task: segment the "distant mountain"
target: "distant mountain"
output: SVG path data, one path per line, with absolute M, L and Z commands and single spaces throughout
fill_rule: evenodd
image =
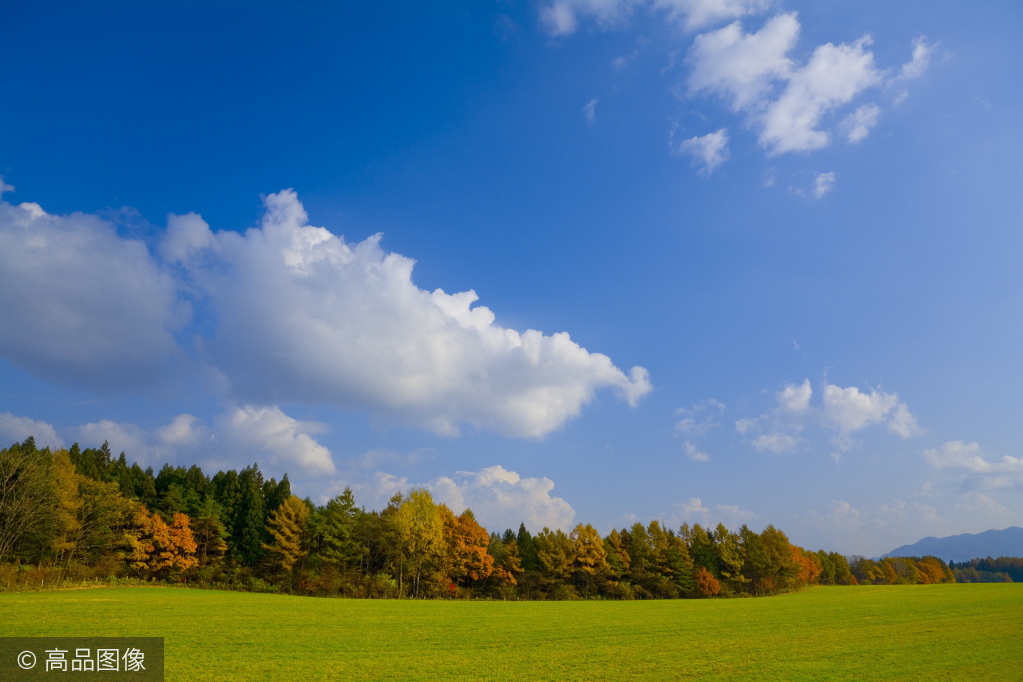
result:
M 975 534 L 963 534 L 941 538 L 927 537 L 914 544 L 902 546 L 882 556 L 881 558 L 892 556 L 917 557 L 931 555 L 947 561 L 961 562 L 976 558 L 1007 556 L 1012 557 L 1023 557 L 1023 528 L 1011 527 L 1004 530 L 990 530 Z

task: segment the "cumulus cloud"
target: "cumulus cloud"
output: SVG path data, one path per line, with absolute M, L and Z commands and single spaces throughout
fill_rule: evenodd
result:
M 703 172 L 709 174 L 719 165 L 727 160 L 729 154 L 728 147 L 728 133 L 724 127 L 712 133 L 687 139 L 680 142 L 675 151 L 679 155 L 691 155 L 694 159 L 693 164 L 702 166 Z
M 959 441 L 949 441 L 937 449 L 929 449 L 924 452 L 924 459 L 932 468 L 964 474 L 978 475 L 986 478 L 987 485 L 991 487 L 1004 487 L 1013 485 L 1023 479 L 1023 458 L 1012 457 L 1007 455 L 996 461 L 991 461 L 985 458 L 979 444 Z
M 787 55 L 798 39 L 800 27 L 795 12 L 772 17 L 759 32 L 746 34 L 738 21 L 723 28 L 697 36 L 688 52 L 687 61 L 692 67 L 687 83 L 691 92 L 705 91 L 719 95 L 728 100 L 735 111 L 763 108 L 766 98 L 775 86 L 777 80 L 789 77 L 794 68 L 794 63 Z
M 34 420 L 27 417 L 18 417 L 9 412 L 0 413 L 0 448 L 4 447 L 15 442 L 22 442 L 29 437 L 34 437 L 37 448 L 49 447 L 55 449 L 65 447 L 64 442 L 57 434 L 53 426 L 47 422 Z
M 810 400 L 812 396 L 812 389 L 809 380 L 805 379 L 801 385 L 787 384 L 776 395 L 779 409 L 783 412 L 789 414 L 800 414 L 806 411 L 809 407 Z
M 523 522 L 533 533 L 545 527 L 570 530 L 576 513 L 563 498 L 550 495 L 555 485 L 549 478 L 524 478 L 515 472 L 507 470 L 498 464 L 475 472 L 458 472 L 452 477 L 438 477 L 427 486 L 439 502 L 444 502 L 457 515 L 467 508 L 471 508 L 479 522 L 487 528 L 516 528 Z
M 924 73 L 934 48 L 921 37 L 914 41 L 912 59 L 903 65 L 897 75 L 876 66 L 869 33 L 850 43 L 825 43 L 817 46 L 804 64 L 790 56 L 798 41 L 801 27 L 796 12 L 780 12 L 766 20 L 759 30 L 746 33 L 739 18 L 765 13 L 773 3 L 763 0 L 555 0 L 541 8 L 541 22 L 552 35 L 567 35 L 575 32 L 583 21 L 591 21 L 604 30 L 623 25 L 639 11 L 661 14 L 688 29 L 706 31 L 694 37 L 685 60 L 690 70 L 684 84 L 690 95 L 709 94 L 723 98 L 735 112 L 745 114 L 747 126 L 758 130 L 759 145 L 770 155 L 816 151 L 830 144 L 835 129 L 851 143 L 863 141 L 877 121 L 880 109 L 875 103 L 862 105 L 836 122 L 833 117 L 869 88 L 885 84 L 903 83 Z M 692 154 L 708 173 L 727 158 L 727 139 L 722 130 L 672 146 L 674 152 Z
M 813 390 L 807 378 L 800 384 L 786 383 L 775 395 L 777 407 L 757 417 L 736 420 L 735 427 L 739 435 L 758 434 L 750 442 L 757 451 L 781 454 L 793 451 L 806 440 L 802 435 L 808 425 L 824 426 L 834 434 L 833 442 L 841 452 L 831 454 L 836 463 L 842 461 L 841 453 L 854 448 L 853 434 L 873 424 L 886 424 L 890 432 L 905 439 L 923 433 L 905 402 L 900 401 L 897 394 L 889 394 L 877 388 L 866 394 L 855 387 L 844 388 L 826 383 L 824 387 L 823 408 L 811 406 Z
M 838 128 L 850 143 L 859 143 L 868 136 L 869 132 L 876 124 L 881 111 L 880 107 L 872 102 L 861 106 L 843 120 Z
M 309 434 L 323 431 L 323 425 L 307 422 L 300 422 L 288 416 L 276 406 L 266 407 L 246 406 L 234 408 L 221 415 L 215 420 L 219 436 L 236 449 L 250 449 L 264 452 L 270 464 L 285 470 L 297 470 L 306 476 L 327 475 L 335 473 L 335 465 L 328 449 L 320 444 Z
M 761 119 L 762 127 L 760 142 L 770 155 L 792 152 L 812 151 L 826 146 L 830 139 L 828 133 L 817 128 L 824 114 L 851 101 L 860 92 L 882 82 L 882 73 L 875 68 L 873 53 L 864 48 L 872 43 L 870 36 L 865 36 L 851 44 L 825 44 L 817 47 L 807 64 L 793 71 L 789 77 L 784 90 L 777 100 L 769 104 Z
M 0 204 L 0 356 L 43 378 L 95 388 L 158 386 L 176 369 L 186 368 L 186 354 L 176 338 L 196 312 L 199 360 L 225 387 L 225 398 L 238 404 L 264 406 L 290 402 L 318 403 L 368 411 L 383 420 L 409 423 L 454 436 L 464 424 L 512 436 L 541 437 L 578 415 L 601 388 L 612 388 L 633 407 L 651 388 L 646 370 L 635 366 L 626 374 L 605 355 L 586 351 L 565 332 L 546 335 L 536 330 L 517 331 L 496 325 L 494 313 L 476 303 L 476 292 L 423 291 L 411 281 L 414 260 L 381 249 L 379 234 L 352 246 L 326 229 L 309 225 L 305 211 L 292 190 L 266 196 L 266 212 L 259 226 L 244 233 L 214 232 L 198 214 L 171 215 L 155 257 L 141 241 L 120 236 L 112 222 L 89 215 L 51 216 L 36 204 Z M 298 460 L 311 468 L 327 466 L 322 454 L 307 444 Z
M 314 477 L 332 474 L 336 471 L 331 453 L 310 435 L 323 431 L 322 425 L 294 420 L 277 407 L 247 407 L 234 407 L 214 417 L 214 430 L 206 426 L 197 417 L 187 414 L 178 415 L 169 424 L 153 429 L 147 429 L 134 424 L 102 420 L 62 430 L 72 441 L 81 443 L 83 447 L 95 447 L 107 441 L 113 454 L 125 452 L 129 462 L 137 461 L 144 466 L 159 466 L 165 464 L 205 462 L 204 466 L 233 467 L 240 461 L 250 463 L 255 459 L 265 466 L 301 477 Z
M 846 435 L 872 424 L 887 423 L 889 430 L 906 439 L 921 432 L 916 421 L 905 404 L 899 401 L 897 393 L 889 394 L 879 390 L 872 390 L 869 394 L 861 392 L 855 387 L 842 388 L 826 383 L 824 390 L 824 403 L 825 417 L 841 434 Z
M 706 452 L 700 451 L 696 445 L 689 441 L 685 441 L 683 444 L 683 449 L 687 457 L 688 458 L 694 461 L 705 462 L 710 460 L 710 456 Z
M 866 35 L 851 43 L 819 45 L 805 64 L 799 65 L 789 55 L 798 40 L 800 28 L 796 12 L 774 15 L 758 32 L 746 33 L 739 22 L 696 36 L 686 58 L 692 68 L 687 81 L 689 93 L 714 93 L 727 101 L 735 112 L 745 112 L 751 126 L 759 129 L 759 143 L 772 155 L 794 152 L 808 152 L 827 146 L 832 138 L 825 128 L 827 115 L 851 102 L 864 91 L 885 82 L 886 73 L 876 67 L 873 54 L 868 48 L 872 37 Z M 875 104 L 865 104 L 844 118 L 838 127 L 849 142 L 860 142 L 877 122 L 880 108 Z M 907 74 L 926 67 L 927 47 L 920 41 L 914 51 L 914 61 L 902 68 Z
M 588 124 L 593 125 L 596 123 L 596 107 L 599 102 L 599 98 L 593 98 L 583 107 L 583 113 Z
M 137 461 L 142 467 L 149 466 L 158 467 L 165 463 L 173 463 L 177 461 L 177 450 L 170 444 L 163 442 L 156 434 L 134 424 L 116 422 L 109 420 L 101 420 L 66 429 L 71 441 L 79 443 L 84 447 L 97 447 L 105 441 L 115 456 L 124 451 L 128 462 Z
M 322 402 L 344 407 L 358 407 L 454 436 L 462 422 L 514 436 L 541 437 L 577 415 L 599 388 L 612 387 L 632 406 L 651 389 L 645 368 L 633 367 L 628 376 L 605 355 L 584 350 L 564 332 L 547 336 L 536 330 L 521 332 L 494 325 L 495 316 L 486 306 L 473 306 L 478 297 L 473 290 L 453 294 L 419 289 L 412 281 L 413 259 L 381 250 L 379 234 L 353 246 L 325 229 L 308 225 L 306 213 L 292 190 L 286 190 L 265 198 L 267 211 L 260 227 L 244 233 L 219 232 L 211 240 L 194 232 L 189 243 L 212 243 L 188 270 L 191 280 L 207 296 L 218 316 L 215 334 L 206 344 L 210 358 L 231 382 L 233 392 L 244 401 L 267 405 L 280 401 Z
M 113 224 L 98 217 L 76 213 L 69 216 L 48 215 L 37 203 L 23 203 L 16 206 L 0 200 L 0 310 L 5 324 L 0 325 L 0 355 L 34 374 L 55 381 L 103 388 L 148 385 L 167 373 L 180 354 L 173 335 L 188 321 L 187 309 L 180 305 L 173 279 L 157 263 L 141 241 L 119 237 Z

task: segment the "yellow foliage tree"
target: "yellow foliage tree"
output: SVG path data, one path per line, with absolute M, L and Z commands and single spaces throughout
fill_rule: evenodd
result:
M 79 486 L 79 478 L 67 450 L 61 449 L 55 452 L 53 456 L 52 483 L 56 502 L 53 514 L 56 533 L 52 541 L 52 548 L 62 564 L 66 565 L 70 563 L 79 545 L 82 533 L 80 514 L 84 503 Z
M 577 575 L 583 584 L 584 596 L 588 596 L 594 585 L 606 579 L 611 572 L 607 559 L 608 554 L 603 540 L 597 531 L 589 524 L 578 524 L 569 535 L 574 547 L 574 567 Z
M 310 514 L 310 510 L 304 501 L 296 495 L 292 495 L 283 502 L 279 508 L 270 514 L 268 531 L 274 540 L 273 544 L 263 544 L 264 548 L 275 554 L 279 565 L 284 571 L 290 571 L 296 562 L 308 553 L 306 545 L 306 523 Z

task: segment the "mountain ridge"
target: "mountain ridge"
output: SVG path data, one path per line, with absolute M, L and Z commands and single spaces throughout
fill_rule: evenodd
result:
M 1002 556 L 1023 557 L 1023 528 L 1014 526 L 1001 530 L 989 530 L 974 534 L 967 533 L 939 538 L 931 536 L 922 539 L 915 543 L 899 547 L 878 558 L 901 556 L 910 557 L 935 556 L 945 561 L 961 562 L 976 558 L 997 557 Z

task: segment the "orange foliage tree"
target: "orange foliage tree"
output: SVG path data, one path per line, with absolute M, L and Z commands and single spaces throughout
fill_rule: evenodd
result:
M 132 525 L 125 535 L 130 551 L 130 565 L 152 577 L 164 577 L 174 571 L 184 571 L 199 565 L 196 556 L 197 544 L 193 537 L 187 515 L 179 513 L 174 514 L 172 524 L 168 525 L 158 513 L 150 514 L 141 503 L 136 509 Z
M 705 597 L 709 597 L 718 595 L 720 588 L 720 583 L 705 567 L 701 566 L 696 572 L 695 577 L 697 588 L 700 594 Z
M 494 569 L 494 557 L 488 552 L 489 536 L 486 530 L 478 524 L 471 510 L 467 509 L 457 517 L 442 503 L 439 508 L 443 523 L 443 531 L 447 552 L 448 575 L 454 582 L 463 584 L 467 581 L 483 580 L 489 577 Z

